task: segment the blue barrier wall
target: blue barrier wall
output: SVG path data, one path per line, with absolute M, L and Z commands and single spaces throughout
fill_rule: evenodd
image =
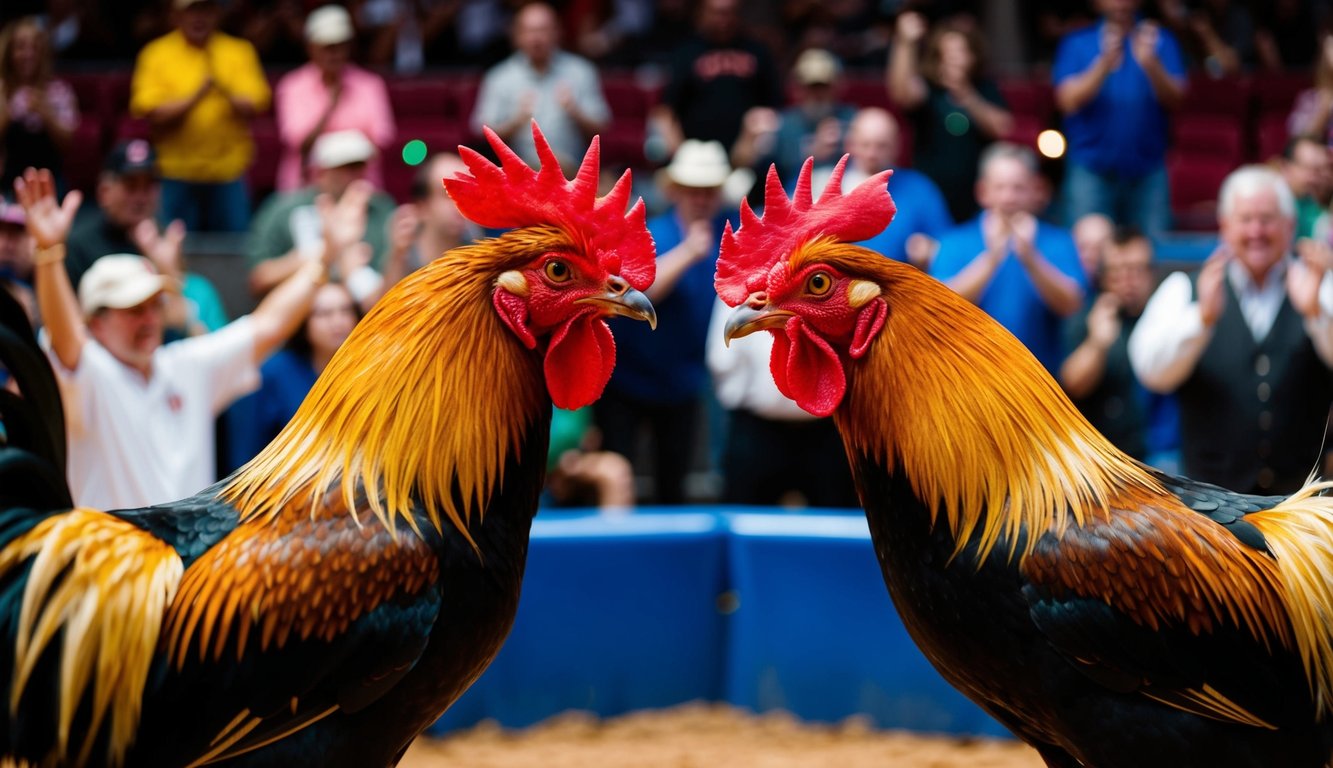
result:
M 724 701 L 757 711 L 786 709 L 805 719 L 832 722 L 860 713 L 880 727 L 964 734 L 1008 735 L 1002 727 L 942 680 L 906 635 L 885 589 L 862 513 L 783 514 L 678 508 L 623 516 L 543 511 L 535 520 L 522 598 L 513 631 L 492 666 L 431 729 L 438 734 L 491 718 L 508 727 L 523 727 L 572 708 L 607 716 L 699 700 Z

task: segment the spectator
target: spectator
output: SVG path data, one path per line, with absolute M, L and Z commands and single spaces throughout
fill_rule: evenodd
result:
M 374 156 L 375 148 L 365 136 L 353 129 L 321 135 L 310 154 L 314 182 L 305 188 L 272 196 L 256 215 L 247 252 L 250 263 L 250 288 L 256 296 L 264 295 L 322 252 L 325 239 L 322 229 L 325 224 L 319 213 L 319 200 L 323 195 L 340 202 L 355 186 L 360 204 L 345 207 L 364 222 L 360 228 L 365 245 L 340 254 L 334 265 L 335 270 L 365 307 L 380 293 L 381 281 L 378 271 L 388 251 L 388 227 L 396 204 L 384 192 L 362 193 L 368 164 Z
M 263 361 L 259 370 L 261 382 L 257 390 L 237 400 L 227 414 L 226 423 L 228 431 L 226 466 L 230 472 L 250 460 L 271 441 L 293 416 L 314 383 L 334 354 L 351 333 L 361 316 L 357 303 L 345 286 L 336 282 L 328 282 L 319 287 L 314 294 L 309 312 L 281 349 Z
M 346 130 L 358 130 L 378 148 L 379 153 L 368 161 L 366 176 L 377 188 L 383 188 L 383 176 L 379 156 L 391 146 L 397 131 L 386 85 L 382 77 L 350 63 L 354 34 L 350 14 L 341 6 L 325 5 L 310 13 L 306 21 L 305 32 L 309 62 L 283 76 L 276 86 L 275 109 L 282 150 L 275 187 L 279 191 L 295 191 L 306 184 L 306 167 L 317 139 L 323 134 Z
M 581 158 L 590 137 L 605 128 L 611 116 L 603 96 L 597 71 L 586 59 L 560 49 L 558 20 L 552 7 L 541 1 L 523 6 L 514 19 L 512 33 L 515 52 L 487 72 L 481 83 L 471 121 L 473 131 L 480 134 L 482 126 L 489 126 L 518 154 L 535 167 L 539 163 L 530 126 L 533 119 L 539 123 L 549 144 L 563 164 L 576 165 Z
M 991 145 L 981 157 L 976 195 L 983 212 L 944 235 L 930 273 L 968 300 L 976 304 L 1006 327 L 1053 373 L 1063 358 L 1061 319 L 1073 314 L 1083 304 L 1086 282 L 1072 238 L 1066 230 L 1040 221 L 1031 213 L 1036 161 L 1030 149 L 1002 142 Z
M 1196 274 L 1173 273 L 1155 291 L 1129 341 L 1129 355 L 1136 375 L 1150 391 L 1177 394 L 1181 415 L 1181 450 L 1184 473 L 1197 480 L 1258 494 L 1288 494 L 1301 487 L 1318 460 L 1333 393 L 1333 280 L 1328 276 L 1326 258 L 1291 258 L 1296 207 L 1291 191 L 1276 170 L 1246 165 L 1226 177 L 1219 195 L 1220 244 Z
M 756 334 L 731 341 L 729 348 L 723 340 L 723 329 L 731 310 L 720 300 L 715 300 L 706 343 L 706 362 L 712 375 L 716 399 L 728 413 L 726 434 L 721 455 L 723 482 L 721 503 L 734 504 L 773 505 L 790 503 L 795 493 L 803 505 L 822 507 L 854 507 L 859 505 L 839 433 L 831 418 L 814 418 L 778 390 L 769 368 L 773 341 L 770 334 Z
M 412 191 L 413 202 L 397 207 L 389 224 L 389 250 L 384 264 L 382 293 L 405 276 L 428 263 L 447 251 L 476 240 L 480 235 L 480 230 L 461 215 L 441 182 L 467 169 L 460 157 L 452 153 L 439 153 L 420 166 L 413 180 Z
M 627 324 L 612 320 L 618 351 L 617 365 L 603 395 L 594 408 L 595 420 L 604 438 L 603 448 L 636 459 L 640 428 L 646 428 L 650 438 L 655 501 L 664 504 L 680 504 L 685 502 L 685 479 L 696 444 L 708 374 L 705 365 L 705 340 L 715 297 L 712 281 L 724 222 L 722 188 L 731 172 L 724 147 L 718 142 L 685 141 L 661 175 L 673 207 L 649 221 L 648 226 L 659 252 L 656 280 L 646 293 L 657 309 L 660 325 L 656 332 L 641 333 Z
M 846 139 L 845 150 L 850 157 L 842 181 L 842 189 L 849 191 L 874 174 L 889 168 L 895 168 L 889 187 L 898 207 L 893 223 L 878 235 L 859 244 L 899 261 L 908 262 L 927 270 L 937 242 L 954 224 L 941 191 L 926 175 L 913 169 L 897 167 L 900 149 L 900 132 L 896 120 L 887 110 L 873 107 L 860 110 L 851 122 Z M 825 166 L 814 170 L 812 176 L 814 193 L 821 195 L 832 167 Z
M 428 52 L 446 42 L 459 10 L 459 3 L 436 0 L 366 0 L 357 7 L 357 19 L 365 42 L 366 60 L 371 67 L 392 70 L 396 75 L 411 75 L 420 73 L 426 65 Z
M 921 14 L 909 11 L 900 15 L 896 23 L 895 40 L 886 73 L 889 98 L 911 117 L 914 139 L 913 166 L 934 180 L 945 193 L 953 219 L 961 221 L 976 215 L 976 202 L 970 191 L 975 181 L 981 151 L 992 141 L 1008 134 L 1014 123 L 996 83 L 985 75 L 983 43 L 974 26 L 956 18 L 939 23 L 927 38 L 927 22 Z
M 1298 135 L 1289 139 L 1285 146 L 1281 163 L 1281 173 L 1296 200 L 1296 238 L 1312 237 L 1316 223 L 1329 203 L 1330 183 L 1333 179 L 1333 160 L 1330 156 L 1330 149 L 1321 139 L 1306 135 Z
M 1053 67 L 1056 105 L 1064 115 L 1064 130 L 1069 144 L 1062 197 L 1065 220 L 1071 223 L 1090 211 L 1106 214 L 1116 222 L 1136 227 L 1154 239 L 1169 229 L 1170 204 L 1165 158 L 1169 138 L 1168 111 L 1180 105 L 1186 90 L 1186 69 L 1176 38 L 1153 22 L 1137 18 L 1140 0 L 1095 0 L 1103 20 L 1092 26 L 1069 34 L 1061 41 Z
M 797 87 L 796 102 L 778 114 L 769 109 L 757 108 L 750 111 L 744 122 L 741 134 L 732 150 L 732 161 L 739 167 L 755 167 L 764 172 L 770 164 L 776 164 L 782 179 L 794 179 L 807 158 L 813 157 L 817 165 L 832 164 L 838 159 L 850 124 L 856 113 L 856 107 L 836 99 L 842 71 L 841 63 L 827 50 L 812 48 L 803 52 L 794 65 L 792 75 Z
M 88 273 L 76 294 L 62 265 L 64 242 L 81 195 L 72 191 L 58 207 L 49 171 L 30 171 L 15 185 L 36 247 L 36 290 L 45 328 L 43 344 L 61 382 L 69 442 L 69 483 L 76 504 L 102 509 L 138 507 L 186 497 L 215 482 L 214 421 L 221 408 L 257 385 L 257 364 L 282 343 L 305 315 L 318 285 L 326 279 L 330 254 L 347 240 L 335 240 L 351 227 L 331 227 L 327 251 L 266 298 L 252 313 L 213 333 L 163 345 L 163 295 L 176 289 L 172 281 L 156 272 L 148 261 L 138 256 L 114 255 L 101 258 Z M 330 210 L 343 223 L 353 219 Z
M 1333 148 L 1333 123 L 1330 119 L 1333 114 L 1333 32 L 1327 32 L 1319 36 L 1320 45 L 1314 67 L 1314 86 L 1298 93 L 1287 121 L 1288 136 L 1308 135 L 1317 137 Z
M 9 23 L 0 34 L 0 157 L 4 159 L 0 172 L 0 189 L 12 189 L 13 182 L 28 167 L 50 168 L 63 190 L 63 156 L 69 149 L 80 118 L 75 94 L 68 84 L 52 77 L 53 58 L 48 34 L 38 18 L 29 16 Z
M 1150 416 L 1162 408 L 1153 401 L 1164 396 L 1149 394 L 1137 380 L 1130 365 L 1127 348 L 1128 340 L 1153 290 L 1153 249 L 1151 241 L 1135 230 L 1122 230 L 1105 249 L 1100 278 L 1103 289 L 1092 302 L 1070 318 L 1065 325 L 1065 343 L 1069 354 L 1059 369 L 1059 382 L 1091 423 L 1117 447 L 1140 461 L 1149 459 L 1148 437 Z
M 575 48 L 581 54 L 603 65 L 614 66 L 630 66 L 642 63 L 646 57 L 646 46 L 659 18 L 658 3 L 650 0 L 612 0 L 597 4 L 577 22 L 574 34 Z
M 153 217 L 158 207 L 160 191 L 156 154 L 148 140 L 134 139 L 117 144 L 105 157 L 95 194 L 97 206 L 81 212 L 68 237 L 65 264 L 71 284 L 77 288 L 83 274 L 97 258 L 110 253 L 138 252 L 131 233 L 138 224 Z
M 544 504 L 559 507 L 587 506 L 599 508 L 602 512 L 627 512 L 634 506 L 635 499 L 633 468 L 625 456 L 599 448 L 600 434 L 591 424 L 591 407 L 575 411 L 553 408 L 549 449 L 547 482 L 543 500 Z
M 683 140 L 717 141 L 730 150 L 740 134 L 746 115 L 755 107 L 776 109 L 785 102 L 781 77 L 767 48 L 744 33 L 740 23 L 740 0 L 701 0 L 694 33 L 677 47 L 672 56 L 667 82 L 659 104 L 650 115 L 650 159 L 659 160 L 672 156 Z
M 176 29 L 146 45 L 136 60 L 131 89 L 131 112 L 151 122 L 162 178 L 160 221 L 164 223 L 180 219 L 190 231 L 207 230 L 241 232 L 248 228 L 251 206 L 245 174 L 255 155 L 249 120 L 269 107 L 270 91 L 254 47 L 248 42 L 217 31 L 219 8 L 214 0 L 174 0 Z
M 1074 223 L 1071 232 L 1084 274 L 1090 286 L 1095 289 L 1099 288 L 1099 282 L 1104 255 L 1115 233 L 1115 226 L 1109 218 L 1100 213 L 1089 213 L 1081 217 Z M 1095 298 L 1095 291 L 1089 291 L 1089 298 Z

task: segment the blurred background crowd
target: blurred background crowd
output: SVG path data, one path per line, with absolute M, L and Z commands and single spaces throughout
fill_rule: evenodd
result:
M 751 337 L 723 351 L 712 279 L 720 235 L 743 199 L 762 203 L 763 175 L 774 165 L 790 191 L 807 157 L 819 192 L 840 156 L 850 154 L 844 188 L 887 168 L 899 210 L 894 225 L 864 246 L 929 272 L 984 308 L 1024 341 L 1099 428 L 1137 458 L 1241 490 L 1286 491 L 1318 450 L 1329 406 L 1333 161 L 1333 3 L 1320 0 L 1091 0 L 1085 3 L 1038 0 L 568 0 L 367 0 L 348 2 L 213 0 L 9 0 L 0 11 L 0 198 L 0 280 L 40 319 L 49 309 L 35 278 L 32 227 L 10 192 L 27 167 L 50 169 L 59 192 L 84 195 L 65 242 L 64 267 L 94 339 L 125 365 L 100 313 L 120 311 L 114 281 L 131 275 L 96 267 L 108 255 L 140 256 L 176 299 L 152 334 L 165 347 L 222 330 L 315 260 L 330 271 L 285 347 L 263 361 L 254 393 L 215 398 L 204 456 L 225 475 L 276 434 L 355 323 L 397 280 L 448 249 L 486 235 L 461 219 L 439 182 L 459 169 L 458 144 L 486 153 L 485 125 L 533 163 L 532 119 L 571 172 L 597 134 L 607 179 L 631 167 L 659 253 L 658 279 L 650 291 L 660 328 L 615 322 L 620 361 L 603 400 L 584 412 L 555 414 L 547 503 L 609 507 L 700 502 L 854 507 L 856 503 L 836 429 L 802 412 L 772 387 L 766 338 Z M 1244 435 L 1215 435 L 1219 407 L 1245 421 Z M 132 506 L 166 500 L 127 493 L 103 504 Z M 1182 284 L 1157 284 L 1172 268 L 1199 269 Z M 1184 310 L 1202 321 L 1175 329 Z M 85 288 L 90 274 L 114 283 Z

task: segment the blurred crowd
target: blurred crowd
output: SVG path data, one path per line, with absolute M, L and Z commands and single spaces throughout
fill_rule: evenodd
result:
M 439 181 L 463 168 L 447 139 L 489 152 L 480 134 L 488 127 L 533 164 L 532 120 L 571 169 L 595 135 L 604 135 L 607 178 L 632 165 L 658 251 L 657 281 L 650 290 L 660 328 L 613 321 L 620 359 L 603 399 L 586 411 L 555 414 L 547 504 L 612 508 L 696 502 L 836 507 L 857 505 L 839 438 L 830 420 L 809 417 L 774 388 L 765 333 L 721 349 L 722 308 L 711 287 L 721 234 L 744 200 L 757 204 L 770 166 L 790 190 L 808 161 L 817 194 L 846 154 L 845 190 L 886 168 L 899 212 L 892 226 L 861 245 L 930 273 L 992 315 L 1028 346 L 1098 429 L 1139 460 L 1243 491 L 1293 491 L 1320 450 L 1333 394 L 1333 161 L 1333 2 L 1196 0 L 986 3 L 942 0 L 512 2 L 505 0 L 368 0 L 346 3 L 191 0 L 126 3 L 14 0 L 0 14 L 0 280 L 45 328 L 44 341 L 66 389 L 75 501 L 101 507 L 135 506 L 185 496 L 245 463 L 279 431 L 358 319 L 397 281 L 446 250 L 487 235 L 461 218 Z M 1272 156 L 1218 155 L 1209 141 L 1242 134 L 1241 117 L 1211 116 L 1197 134 L 1180 130 L 1208 83 L 1260 82 L 1291 82 Z M 1166 275 L 1154 254 L 1180 226 L 1181 159 L 1197 148 L 1209 161 L 1202 229 L 1217 240 L 1203 264 Z M 215 285 L 190 267 L 186 245 L 197 232 L 232 232 L 254 310 L 233 320 Z M 458 85 L 467 98 L 425 128 L 391 93 L 403 83 Z M 122 112 L 80 103 L 74 83 L 117 70 L 129 76 Z M 109 139 L 87 184 L 75 166 L 91 134 Z M 998 75 L 989 56 L 998 48 L 1023 72 Z M 1049 112 L 1012 100 L 1014 94 L 1046 94 Z M 267 129 L 276 137 L 270 154 L 256 138 Z

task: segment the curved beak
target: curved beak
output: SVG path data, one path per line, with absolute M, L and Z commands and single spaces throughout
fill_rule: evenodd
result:
M 731 340 L 744 337 L 762 330 L 771 330 L 783 328 L 794 313 L 785 310 L 775 309 L 768 304 L 757 308 L 744 304 L 732 311 L 724 328 L 724 342 L 728 347 Z
M 644 293 L 631 287 L 620 277 L 612 277 L 607 282 L 605 292 L 575 300 L 575 303 L 588 304 L 598 307 L 613 315 L 618 315 L 648 322 L 651 328 L 655 330 L 657 323 L 655 308 Z

